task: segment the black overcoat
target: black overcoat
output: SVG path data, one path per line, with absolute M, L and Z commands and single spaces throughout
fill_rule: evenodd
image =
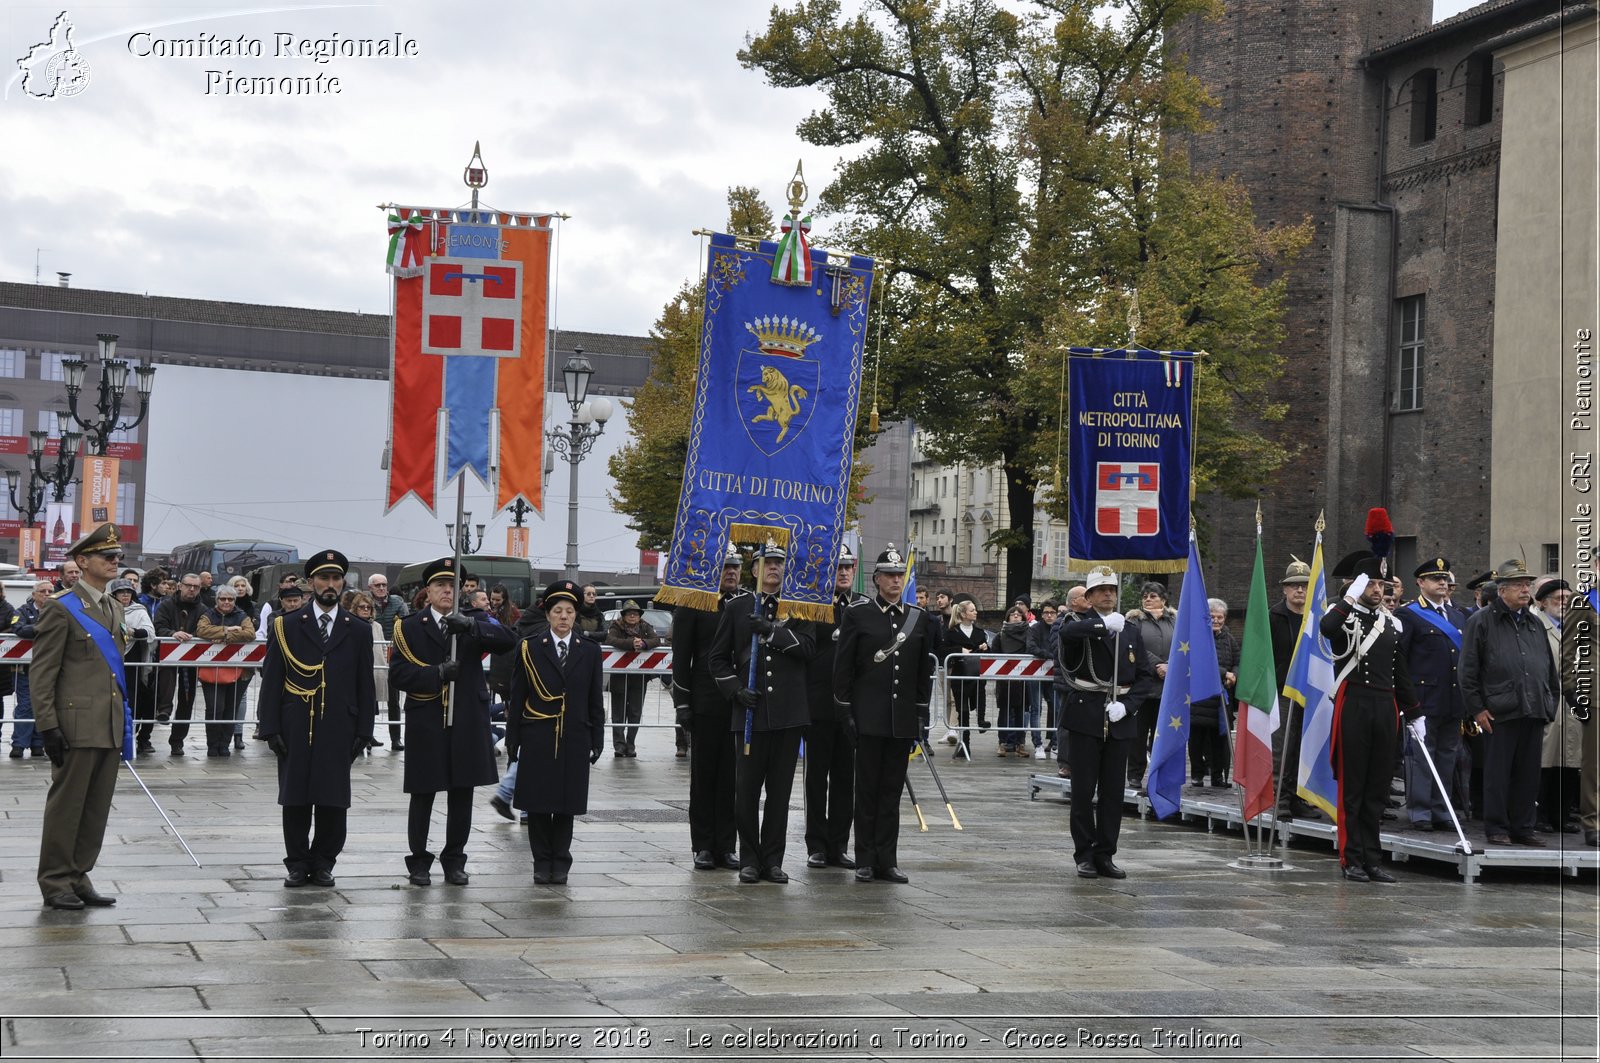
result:
M 752 731 L 761 732 L 808 726 L 810 718 L 806 684 L 806 665 L 814 652 L 813 626 L 809 621 L 790 620 L 779 622 L 770 636 L 759 641 L 755 688 L 761 699 L 752 712 Z M 711 656 L 711 669 L 716 683 L 728 698 L 749 685 L 755 596 L 749 592 L 739 592 L 724 603 Z M 743 734 L 745 724 L 745 710 L 732 701 L 731 730 Z M 765 609 L 768 619 L 775 619 L 776 604 L 770 601 Z
M 523 639 L 517 648 L 507 713 L 507 745 L 518 750 L 518 774 L 513 804 L 526 812 L 544 814 L 579 815 L 586 814 L 591 754 L 604 750 L 605 725 L 601 647 L 573 631 L 565 670 L 559 665 L 552 635 L 547 631 Z
M 325 648 L 320 637 L 314 602 L 288 614 L 276 614 L 270 619 L 258 710 L 261 737 L 282 736 L 289 752 L 278 763 L 280 805 L 317 805 L 348 808 L 351 803 L 350 771 L 356 740 L 370 741 L 376 712 L 373 635 L 370 621 L 354 617 L 347 610 L 339 609 Z
M 916 739 L 920 734 L 920 718 L 926 715 L 931 694 L 940 633 L 933 615 L 913 605 L 897 625 L 885 611 L 881 600 L 861 597 L 844 610 L 834 657 L 832 692 L 840 711 L 852 714 L 860 735 Z M 907 635 L 895 650 L 896 635 L 903 629 Z M 885 653 L 883 661 L 877 660 L 878 653 Z
M 488 614 L 476 611 L 462 614 L 475 622 L 474 633 L 456 637 L 456 660 L 461 663 L 458 678 L 448 691 L 442 691 L 438 666 L 451 658 L 451 640 L 434 621 L 432 609 L 423 609 L 397 620 L 390 662 L 390 683 L 405 693 L 405 753 L 403 790 L 407 793 L 432 793 L 459 787 L 489 785 L 499 781 L 490 723 L 490 697 L 482 665 L 483 655 L 513 649 L 512 633 Z M 444 727 L 446 703 L 452 706 L 452 726 Z

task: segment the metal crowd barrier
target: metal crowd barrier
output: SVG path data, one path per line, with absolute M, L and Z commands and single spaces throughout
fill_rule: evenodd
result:
M 1025 654 L 1001 654 L 989 653 L 967 654 L 953 653 L 946 656 L 936 671 L 936 683 L 945 695 L 942 714 L 933 718 L 943 720 L 947 730 L 944 739 L 947 743 L 954 737 L 954 755 L 971 760 L 971 733 L 984 731 L 972 717 L 977 717 L 982 699 L 981 684 L 993 682 L 997 692 L 1003 684 L 1041 684 L 1038 724 L 1027 726 L 1028 708 L 1024 707 L 1023 725 L 1003 729 L 1020 733 L 1024 742 L 1031 744 L 1031 734 L 1038 732 L 1043 747 L 1052 747 L 1055 742 L 1054 705 L 1047 690 L 1055 673 L 1054 661 Z M 962 693 L 970 689 L 975 691 L 969 722 L 964 728 L 960 723 L 959 704 Z M 978 665 L 977 675 L 949 674 L 949 663 L 954 658 Z M 997 699 L 988 729 L 1000 732 L 999 704 Z

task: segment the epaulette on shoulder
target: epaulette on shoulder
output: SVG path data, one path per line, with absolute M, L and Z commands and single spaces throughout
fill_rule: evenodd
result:
M 50 597 L 57 600 L 61 599 L 71 593 L 71 588 L 64 588 L 64 589 L 54 592 Z
M 862 596 L 852 601 L 847 606 L 847 608 L 857 608 L 862 606 L 871 604 L 871 599 Z

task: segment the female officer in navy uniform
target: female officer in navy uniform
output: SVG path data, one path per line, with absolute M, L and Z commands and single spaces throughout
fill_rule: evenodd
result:
M 529 839 L 537 884 L 564 884 L 573 859 L 570 850 L 575 815 L 586 814 L 590 767 L 603 753 L 605 724 L 601 648 L 573 631 L 581 589 L 571 580 L 559 580 L 547 587 L 542 600 L 550 628 L 524 638 L 517 648 L 511 682 L 505 743 L 509 757 L 519 764 L 513 806 L 528 812 Z
M 409 794 L 407 877 L 412 885 L 427 886 L 434 857 L 427 844 L 435 793 L 447 791 L 446 840 L 439 858 L 447 883 L 464 886 L 468 881 L 464 848 L 471 829 L 472 788 L 498 782 L 489 717 L 489 693 L 481 665 L 484 654 L 510 650 L 514 644 L 512 633 L 483 611 L 454 611 L 457 571 L 454 557 L 436 559 L 424 570 L 427 606 L 395 622 L 390 680 L 406 693 L 404 791 Z

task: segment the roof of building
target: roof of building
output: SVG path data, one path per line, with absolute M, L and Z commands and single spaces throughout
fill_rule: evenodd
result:
M 1360 61 L 1364 65 L 1380 64 L 1402 53 L 1443 40 L 1469 30 L 1481 33 L 1487 29 L 1496 29 L 1496 35 L 1506 32 L 1519 18 L 1532 22 L 1552 18 L 1552 28 L 1564 17 L 1551 9 L 1551 0 L 1488 0 L 1455 15 L 1389 43 L 1362 56 Z M 1560 0 L 1563 7 L 1585 7 L 1583 0 Z

